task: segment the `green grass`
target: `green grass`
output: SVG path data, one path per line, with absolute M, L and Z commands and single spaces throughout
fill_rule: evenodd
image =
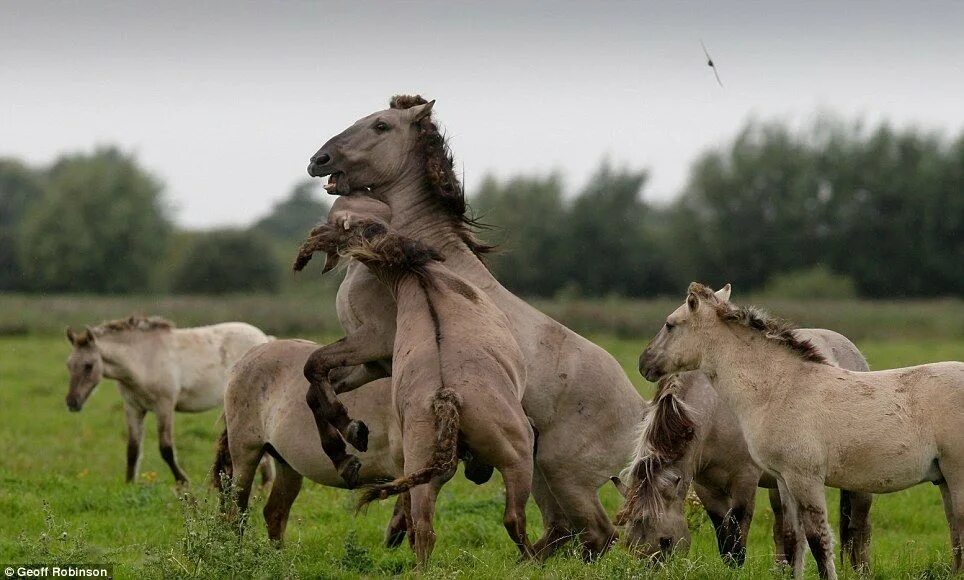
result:
M 148 432 L 138 484 L 123 484 L 126 436 L 121 401 L 112 382 L 102 384 L 81 413 L 69 414 L 64 405 L 67 377 L 63 362 L 69 350 L 65 339 L 49 336 L 0 337 L 0 553 L 0 564 L 25 563 L 51 557 L 114 564 L 118 577 L 190 576 L 200 561 L 199 576 L 223 576 L 224 568 L 207 565 L 218 554 L 256 575 L 267 577 L 296 573 L 306 577 L 344 578 L 411 573 L 414 559 L 407 546 L 391 552 L 381 546 L 382 531 L 390 516 L 391 504 L 375 505 L 360 517 L 351 515 L 352 494 L 307 483 L 292 513 L 287 547 L 279 554 L 264 549 L 264 528 L 258 499 L 245 545 L 234 545 L 219 535 L 200 543 L 212 524 L 215 499 L 203 481 L 212 457 L 219 412 L 177 416 L 175 431 L 180 460 L 194 482 L 191 491 L 200 504 L 195 508 L 183 501 L 156 449 L 156 433 Z M 516 552 L 501 526 L 502 499 L 498 478 L 479 488 L 458 475 L 443 491 L 438 507 L 438 542 L 429 577 L 502 578 L 598 578 L 650 576 L 653 572 L 618 546 L 598 564 L 584 565 L 571 549 L 542 566 L 516 564 Z M 908 491 L 878 498 L 874 508 L 873 567 L 877 578 L 927 578 L 947 576 L 950 559 L 948 536 L 937 488 L 923 484 Z M 734 572 L 720 563 L 708 520 L 699 525 L 688 558 L 678 558 L 654 575 L 661 578 L 714 578 L 773 577 L 770 532 L 772 518 L 763 492 L 752 527 L 747 568 Z M 875 369 L 964 357 L 964 340 L 858 342 Z M 616 356 L 646 396 L 650 388 L 633 369 L 645 340 L 596 339 Z M 542 531 L 537 511 L 530 501 L 529 532 L 533 539 Z M 602 495 L 611 514 L 618 507 L 618 495 L 607 486 Z M 836 511 L 836 492 L 830 492 L 832 510 Z

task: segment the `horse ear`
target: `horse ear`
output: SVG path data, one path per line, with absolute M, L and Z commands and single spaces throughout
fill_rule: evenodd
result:
M 699 297 L 693 292 L 690 292 L 687 297 L 687 305 L 690 311 L 690 312 L 694 312 L 698 309 L 700 301 Z
M 731 292 L 731 284 L 727 283 L 719 290 L 715 292 L 715 295 L 723 301 L 728 302 L 730 298 Z
M 76 345 L 76 336 L 72 329 L 68 326 L 65 333 L 68 340 L 72 345 Z
M 411 121 L 413 124 L 418 122 L 430 115 L 435 102 L 435 99 L 425 104 L 412 107 L 409 109 L 411 117 Z
M 610 479 L 620 494 L 624 499 L 627 497 L 628 491 L 628 487 L 621 480 L 618 476 L 612 476 Z
M 85 330 L 86 338 L 85 342 L 92 344 L 96 342 L 93 330 L 88 326 L 85 326 Z

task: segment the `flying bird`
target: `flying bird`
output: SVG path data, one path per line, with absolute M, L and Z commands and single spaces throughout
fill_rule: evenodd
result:
M 712 68 L 716 79 L 721 88 L 723 86 L 718 71 L 711 56 L 709 54 L 701 38 L 700 42 L 707 61 L 707 65 Z

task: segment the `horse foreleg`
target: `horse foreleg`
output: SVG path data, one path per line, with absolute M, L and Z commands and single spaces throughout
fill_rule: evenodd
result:
M 372 340 L 368 333 L 359 332 L 317 349 L 309 356 L 304 368 L 304 374 L 311 386 L 308 396 L 308 401 L 318 423 L 327 423 L 333 427 L 353 446 L 360 451 L 367 451 L 368 428 L 363 422 L 351 419 L 346 409 L 336 397 L 336 392 L 329 379 L 329 374 L 333 369 L 373 362 L 390 357 L 391 353 L 385 354 L 376 341 Z
M 939 484 L 944 508 L 950 532 L 952 555 L 953 559 L 952 574 L 959 574 L 964 573 L 964 489 L 959 488 L 961 483 L 954 481 L 958 488 L 952 488 L 945 475 L 944 480 Z
M 126 420 L 128 429 L 127 460 L 126 483 L 132 483 L 136 477 L 141 456 L 142 444 L 144 432 L 144 422 L 146 411 L 139 407 L 125 400 L 124 405 Z
M 156 409 L 159 445 L 160 455 L 170 468 L 177 483 L 182 484 L 188 483 L 188 479 L 177 463 L 174 445 L 173 429 L 174 417 L 174 403 L 166 404 L 162 401 Z
M 822 478 L 795 475 L 783 477 L 792 498 L 795 502 L 800 523 L 816 563 L 820 578 L 827 580 L 835 580 L 837 576 L 833 551 L 833 534 L 829 524 L 824 488 Z
M 791 569 L 794 578 L 802 578 L 804 569 L 805 538 L 802 532 L 797 505 L 785 483 L 778 476 L 778 494 L 781 515 L 780 522 L 780 533 L 784 556 L 783 562 Z

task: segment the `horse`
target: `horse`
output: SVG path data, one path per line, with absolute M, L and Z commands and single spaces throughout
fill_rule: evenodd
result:
M 433 524 L 436 500 L 441 487 L 455 474 L 460 444 L 468 446 L 481 460 L 501 472 L 505 491 L 504 526 L 524 559 L 534 556 L 526 532 L 525 505 L 529 497 L 533 471 L 534 433 L 521 404 L 525 373 L 523 353 L 512 335 L 506 317 L 484 293 L 442 265 L 443 256 L 428 246 L 392 232 L 383 221 L 369 218 L 342 225 L 325 224 L 315 229 L 302 248 L 295 269 L 301 268 L 314 250 L 343 253 L 365 265 L 393 294 L 397 308 L 397 327 L 392 364 L 392 398 L 402 432 L 403 476 L 388 483 L 369 486 L 363 493 L 358 506 L 393 495 L 409 493 L 412 532 L 418 567 L 424 569 L 433 550 L 436 536 Z M 325 451 L 337 466 L 343 462 L 324 439 L 341 439 L 334 424 L 319 425 Z
M 955 361 L 873 372 L 856 372 L 832 366 L 811 341 L 799 339 L 792 326 L 752 307 L 737 307 L 700 283 L 691 283 L 684 304 L 674 311 L 641 356 L 640 368 L 650 381 L 681 371 L 699 370 L 709 377 L 714 389 L 736 417 L 753 460 L 776 480 L 784 515 L 784 537 L 799 540 L 786 546 L 795 577 L 803 576 L 804 536 L 823 578 L 836 578 L 832 535 L 827 516 L 824 486 L 876 494 L 896 492 L 927 481 L 939 486 L 950 531 L 954 574 L 963 571 L 964 539 L 964 363 Z
M 746 556 L 747 536 L 754 511 L 757 486 L 767 488 L 775 517 L 774 528 L 775 555 L 778 562 L 786 561 L 781 508 L 775 480 L 753 461 L 736 418 L 715 392 L 705 375 L 693 371 L 693 380 L 683 382 L 677 375 L 668 385 L 661 383 L 650 412 L 643 424 L 637 450 L 629 466 L 614 480 L 627 500 L 616 519 L 627 526 L 626 543 L 636 552 L 650 559 L 664 559 L 673 549 L 685 550 L 689 544 L 689 534 L 684 513 L 686 497 L 691 482 L 714 527 L 719 552 L 727 564 L 742 566 Z M 870 518 L 872 495 L 841 490 L 839 507 L 841 526 L 841 561 L 846 553 L 855 570 L 869 570 Z M 856 371 L 869 371 L 868 364 L 855 345 L 842 335 L 826 329 L 798 329 L 793 332 L 799 340 L 809 340 L 828 361 L 839 367 Z
M 177 484 L 187 484 L 188 478 L 178 464 L 174 444 L 173 424 L 175 412 L 201 412 L 222 406 L 228 370 L 248 349 L 271 340 L 260 329 L 244 323 L 233 322 L 193 328 L 178 329 L 172 322 L 156 316 L 146 317 L 132 316 L 126 319 L 112 320 L 76 333 L 69 327 L 65 333 L 73 349 L 66 362 L 70 377 L 66 405 L 71 412 L 79 412 L 88 398 L 103 378 L 116 380 L 123 400 L 128 430 L 126 482 L 133 482 L 140 459 L 146 412 L 156 413 L 160 454 L 170 468 Z M 266 482 L 271 479 L 271 465 L 266 463 L 263 472 Z
M 223 492 L 222 477 L 230 478 L 235 488 L 237 506 L 241 512 L 247 511 L 252 484 L 260 460 L 266 456 L 273 457 L 277 473 L 263 512 L 269 539 L 278 546 L 282 545 L 290 510 L 300 492 L 304 478 L 329 487 L 346 488 L 345 482 L 314 440 L 316 429 L 311 410 L 303 403 L 308 384 L 301 371 L 308 356 L 318 348 L 317 343 L 297 339 L 273 340 L 252 348 L 236 364 L 230 374 L 224 398 L 225 429 L 219 439 L 216 459 L 212 469 L 212 479 Z M 363 483 L 372 483 L 394 479 L 401 474 L 401 435 L 392 405 L 391 379 L 373 381 L 365 390 L 344 394 L 342 401 L 353 415 L 363 419 L 371 428 L 369 446 L 358 478 Z M 406 536 L 407 523 L 404 513 L 404 502 L 400 499 L 386 533 L 385 543 L 389 547 L 397 547 Z
M 545 532 L 534 547 L 542 559 L 549 556 L 574 535 L 579 533 L 585 559 L 593 559 L 604 553 L 616 538 L 616 531 L 598 496 L 598 490 L 623 466 L 633 447 L 637 426 L 645 414 L 646 405 L 618 363 L 608 352 L 543 314 L 504 288 L 486 267 L 481 257 L 490 249 L 475 238 L 464 195 L 447 144 L 433 118 L 433 104 L 420 97 L 395 96 L 387 109 L 367 116 L 327 142 L 311 159 L 307 172 L 314 177 L 328 176 L 327 191 L 340 196 L 364 188 L 372 198 L 387 203 L 391 210 L 391 227 L 401 235 L 416 239 L 440 251 L 447 268 L 484 292 L 508 318 L 509 329 L 525 355 L 526 380 L 522 404 L 539 434 L 532 494 L 542 513 Z M 389 292 L 360 267 L 353 278 L 351 269 L 338 292 L 337 307 L 348 337 L 321 349 L 309 359 L 304 372 L 319 400 L 330 377 L 335 393 L 347 392 L 389 371 L 396 334 L 395 313 Z M 319 422 L 326 423 L 324 403 L 316 411 Z M 344 373 L 338 367 L 354 367 Z M 372 309 L 356 306 L 374 304 Z M 342 436 L 353 434 L 346 428 Z

